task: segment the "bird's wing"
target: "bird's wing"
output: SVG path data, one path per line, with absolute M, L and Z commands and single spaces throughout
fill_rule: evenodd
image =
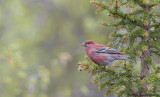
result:
M 108 47 L 104 46 L 98 46 L 94 48 L 94 51 L 97 53 L 102 53 L 115 54 L 119 54 L 123 55 L 123 53 L 113 48 Z

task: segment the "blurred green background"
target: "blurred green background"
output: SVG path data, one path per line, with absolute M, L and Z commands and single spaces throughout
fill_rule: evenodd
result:
M 91 5 L 88 0 L 0 0 L 0 65 L 0 97 L 104 97 L 104 92 L 99 92 L 97 86 L 93 85 L 90 80 L 90 75 L 86 72 L 80 72 L 77 70 L 78 66 L 77 63 L 81 60 L 85 60 L 84 56 L 86 55 L 84 49 L 80 44 L 86 40 L 93 40 L 97 42 L 106 44 L 108 39 L 108 32 L 112 32 L 112 28 L 108 27 L 104 27 L 98 24 L 101 20 L 100 16 L 106 15 L 102 13 L 103 14 L 98 15 L 95 14 L 96 6 Z

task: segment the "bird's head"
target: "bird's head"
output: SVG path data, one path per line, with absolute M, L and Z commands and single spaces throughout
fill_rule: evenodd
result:
M 89 50 L 95 47 L 96 45 L 97 47 L 97 43 L 91 40 L 89 40 L 85 41 L 83 44 L 82 42 L 82 46 L 84 46 L 86 50 Z

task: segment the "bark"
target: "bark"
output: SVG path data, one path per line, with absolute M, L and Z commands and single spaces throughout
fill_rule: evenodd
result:
M 141 72 L 141 78 L 140 76 L 141 80 L 146 77 L 148 76 L 149 72 L 149 65 L 145 60 L 146 57 L 150 56 L 150 46 L 149 48 L 150 44 L 150 39 L 149 41 L 150 33 L 150 20 L 149 13 L 150 15 L 150 10 L 148 5 L 145 6 L 147 7 L 143 10 L 147 11 L 148 15 L 148 16 L 145 22 L 144 21 L 143 27 L 146 31 L 146 36 L 142 38 L 142 39 L 146 41 L 146 49 L 142 51 L 141 62 L 142 69 Z M 148 90 L 148 84 L 146 83 L 144 83 L 144 87 L 147 92 Z M 144 94 L 143 96 L 144 92 L 142 90 L 140 93 L 141 97 L 144 97 Z

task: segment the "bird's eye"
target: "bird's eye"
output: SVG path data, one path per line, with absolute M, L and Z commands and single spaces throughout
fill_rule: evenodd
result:
M 88 43 L 84 45 L 86 46 L 84 47 L 86 47 L 91 44 L 93 43 Z

